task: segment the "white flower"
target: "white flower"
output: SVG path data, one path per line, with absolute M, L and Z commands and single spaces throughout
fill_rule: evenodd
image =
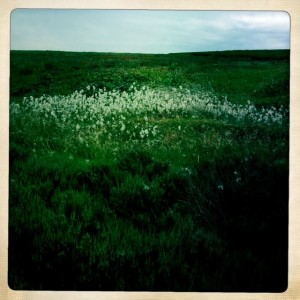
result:
M 143 188 L 146 192 L 147 191 L 151 188 L 147 185 L 145 183 Z
M 220 190 L 224 190 L 224 188 L 223 184 L 220 184 L 216 187 Z

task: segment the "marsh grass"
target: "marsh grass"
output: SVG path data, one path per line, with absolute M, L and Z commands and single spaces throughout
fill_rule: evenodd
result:
M 283 51 L 257 51 L 158 55 L 34 52 L 11 52 L 9 212 L 9 284 L 12 289 L 39 290 L 105 290 L 282 292 L 287 288 L 288 212 L 288 154 L 289 134 L 288 53 Z

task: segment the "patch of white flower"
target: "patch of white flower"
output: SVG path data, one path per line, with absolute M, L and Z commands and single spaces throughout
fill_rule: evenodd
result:
M 138 90 L 133 84 L 128 92 L 110 91 L 103 89 L 98 90 L 94 87 L 88 86 L 86 90 L 94 92 L 91 96 L 87 96 L 84 90 L 78 91 L 66 96 L 44 96 L 37 98 L 32 97 L 24 98 L 20 104 L 11 103 L 10 108 L 11 116 L 28 114 L 28 118 L 40 118 L 41 126 L 50 121 L 57 126 L 75 133 L 86 132 L 97 132 L 98 136 L 105 136 L 109 138 L 122 136 L 129 140 L 152 138 L 159 134 L 159 119 L 177 117 L 196 117 L 204 113 L 209 114 L 216 118 L 240 122 L 249 122 L 268 125 L 273 124 L 283 124 L 288 119 L 288 111 L 282 107 L 278 108 L 259 109 L 249 102 L 245 105 L 234 104 L 226 100 L 220 102 L 211 92 L 197 92 L 193 93 L 189 90 L 180 87 L 167 90 L 152 89 L 145 86 Z M 179 124 L 178 131 L 182 129 Z

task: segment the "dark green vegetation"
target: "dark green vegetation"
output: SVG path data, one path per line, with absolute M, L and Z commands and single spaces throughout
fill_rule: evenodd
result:
M 115 133 L 110 140 L 104 134 L 92 143 L 87 130 L 78 140 L 78 131 L 69 131 L 49 121 L 42 122 L 37 111 L 33 113 L 24 110 L 24 114 L 10 114 L 9 229 L 9 284 L 12 289 L 81 290 L 219 291 L 282 292 L 287 288 L 288 232 L 288 145 L 289 141 L 288 122 L 281 124 L 261 124 L 214 117 L 207 112 L 196 116 L 178 113 L 162 116 L 151 115 L 147 121 L 127 112 L 126 128 L 118 140 Z M 229 102 L 245 105 L 249 99 L 258 107 L 289 107 L 289 51 L 238 51 L 157 55 L 11 51 L 11 104 L 22 103 L 23 96 L 67 95 L 88 85 L 109 90 L 128 91 L 134 81 L 139 88 L 144 85 L 161 90 L 183 87 L 193 92 L 210 91 L 222 102 L 226 97 Z M 159 128 L 157 135 L 142 139 L 126 139 L 125 131 L 129 128 L 131 134 L 134 124 L 144 126 L 146 122 Z M 107 116 L 105 122 L 114 120 L 111 116 Z

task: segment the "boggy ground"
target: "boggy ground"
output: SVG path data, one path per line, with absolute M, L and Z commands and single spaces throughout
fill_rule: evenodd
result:
M 289 51 L 235 51 L 160 55 L 11 51 L 11 62 L 9 212 L 9 284 L 12 289 L 73 290 L 226 291 L 261 292 L 283 292 L 287 286 L 288 233 Z

